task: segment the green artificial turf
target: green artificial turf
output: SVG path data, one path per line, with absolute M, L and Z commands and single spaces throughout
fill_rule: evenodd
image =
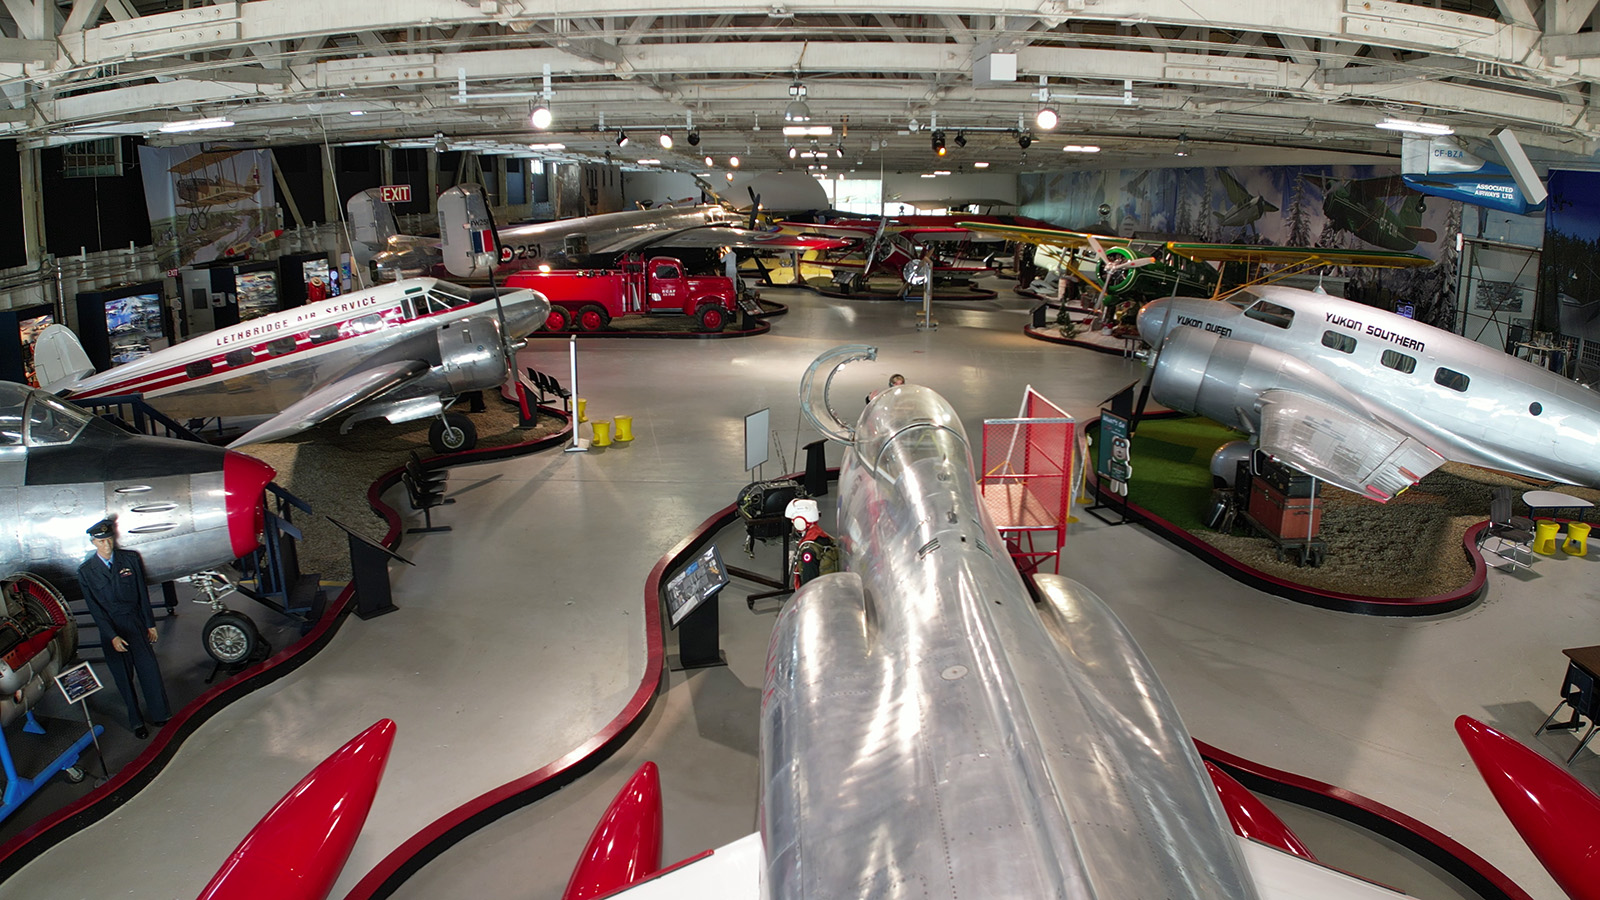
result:
M 1131 447 L 1132 476 L 1129 485 L 1129 501 L 1187 531 L 1194 532 L 1204 528 L 1202 518 L 1209 504 L 1212 488 L 1209 467 L 1210 459 L 1216 448 L 1229 441 L 1242 439 L 1244 435 L 1204 418 L 1146 419 L 1140 422 Z M 1098 450 L 1099 430 L 1097 422 L 1088 431 Z

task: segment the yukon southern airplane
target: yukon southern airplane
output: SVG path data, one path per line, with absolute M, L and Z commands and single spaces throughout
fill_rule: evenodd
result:
M 1569 483 L 1600 485 L 1600 396 L 1584 386 L 1472 340 L 1378 309 L 1328 295 L 1280 286 L 1255 286 L 1236 293 L 1225 302 L 1175 297 L 1151 302 L 1139 313 L 1138 326 L 1142 338 L 1156 350 L 1148 396 L 1167 406 L 1249 432 L 1264 451 L 1305 472 L 1381 502 L 1389 500 L 1447 460 Z
M 361 406 L 343 426 L 377 417 L 395 423 L 438 417 L 430 430 L 430 443 L 441 453 L 472 448 L 477 429 L 466 416 L 447 411 L 458 395 L 497 387 L 506 381 L 505 341 L 537 331 L 548 315 L 548 302 L 540 293 L 524 290 L 501 294 L 499 311 L 494 298 L 438 279 L 423 278 L 391 283 L 262 317 L 200 336 L 95 375 L 73 334 L 60 325 L 41 334 L 35 360 L 42 385 L 76 399 L 140 393 L 155 408 L 176 418 L 271 416 L 233 442 L 232 447 L 283 438 Z
M 926 386 L 904 385 L 875 394 L 852 429 L 832 417 L 825 394 L 839 363 L 875 357 L 873 347 L 838 347 L 815 361 L 802 380 L 801 407 L 826 435 L 847 442 L 841 469 L 838 519 L 845 571 L 809 581 L 783 608 L 769 643 L 759 736 L 761 797 L 758 833 L 628 890 L 624 897 L 815 898 L 1230 898 L 1393 898 L 1399 895 L 1234 831 L 1229 811 L 1150 664 L 1108 606 L 1080 583 L 1057 575 L 1036 575 L 1037 603 L 1007 553 L 974 483 L 972 449 L 954 408 Z

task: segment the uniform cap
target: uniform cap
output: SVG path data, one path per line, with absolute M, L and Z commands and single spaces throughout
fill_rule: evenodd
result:
M 114 535 L 115 527 L 114 519 L 108 517 L 97 522 L 89 528 L 87 530 L 88 535 L 93 539 L 112 537 Z

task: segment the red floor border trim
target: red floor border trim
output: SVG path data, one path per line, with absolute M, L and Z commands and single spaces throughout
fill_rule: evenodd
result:
M 0 846 L 0 883 L 71 835 L 111 814 L 154 780 L 177 753 L 186 738 L 228 704 L 296 670 L 327 645 L 351 612 L 355 586 L 348 583 L 305 636 L 272 656 L 241 671 L 199 695 L 175 713 L 168 725 L 160 730 L 137 757 L 122 767 L 106 784 L 34 823 Z M 538 441 L 434 457 L 425 462 L 432 469 L 535 452 L 562 443 L 570 436 L 571 425 Z M 403 466 L 382 474 L 368 489 L 369 506 L 389 523 L 382 544 L 396 550 L 402 535 L 400 515 L 381 501 L 381 494 L 399 480 Z M 565 419 L 568 414 L 550 407 L 540 407 L 542 413 Z

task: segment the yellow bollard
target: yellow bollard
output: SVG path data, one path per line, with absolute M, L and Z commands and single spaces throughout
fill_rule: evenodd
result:
M 1553 555 L 1556 550 L 1556 537 L 1561 527 L 1559 522 L 1542 520 L 1535 523 L 1536 536 L 1533 548 L 1534 552 L 1544 555 Z
M 1586 523 L 1572 522 L 1567 525 L 1567 535 L 1561 549 L 1567 554 L 1573 556 L 1586 556 L 1586 540 L 1590 533 L 1592 526 Z
M 593 436 L 590 446 L 597 447 L 609 446 L 612 442 L 611 435 L 611 420 L 598 420 L 590 423 L 592 428 Z
M 615 419 L 614 440 L 618 442 L 630 442 L 633 438 L 631 427 L 632 419 L 631 415 L 616 415 Z
M 586 406 L 587 402 L 586 398 L 579 398 L 576 400 L 577 406 L 577 423 L 582 423 L 588 421 L 586 413 Z

